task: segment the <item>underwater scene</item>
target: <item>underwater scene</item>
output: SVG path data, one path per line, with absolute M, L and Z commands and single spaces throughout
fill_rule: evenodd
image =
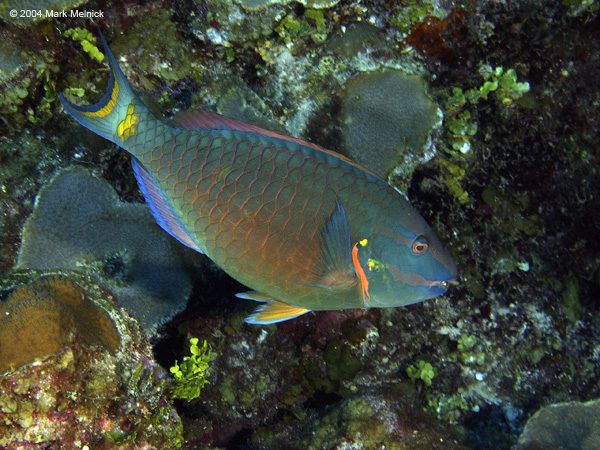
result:
M 0 450 L 144 449 L 221 450 L 600 450 L 600 1 L 596 0 L 0 0 Z

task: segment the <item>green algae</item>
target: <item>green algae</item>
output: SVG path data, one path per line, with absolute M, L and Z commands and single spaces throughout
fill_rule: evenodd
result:
M 455 422 L 452 417 L 452 413 L 468 410 L 468 404 L 464 396 L 459 393 L 451 395 L 443 395 L 437 398 L 428 400 L 428 409 L 434 412 L 439 419 L 447 420 L 451 423 Z
M 176 360 L 170 371 L 174 376 L 173 385 L 173 397 L 190 401 L 199 397 L 202 389 L 209 381 L 205 378 L 208 374 L 209 363 L 212 356 L 206 340 L 205 340 L 201 348 L 197 345 L 199 341 L 197 338 L 190 338 L 190 348 L 191 356 L 184 357 L 180 366 Z
M 581 316 L 580 293 L 579 283 L 576 277 L 571 272 L 565 282 L 565 284 L 562 296 L 563 304 L 563 308 L 565 315 L 570 322 L 573 323 L 577 322 Z
M 481 63 L 478 72 L 484 81 L 481 86 L 468 89 L 464 92 L 461 87 L 453 87 L 446 97 L 444 104 L 446 119 L 445 125 L 448 143 L 455 152 L 466 154 L 471 151 L 471 140 L 477 134 L 478 126 L 474 113 L 467 109 L 467 105 L 476 105 L 482 101 L 488 100 L 488 96 L 494 94 L 495 99 L 504 107 L 510 107 L 513 103 L 522 99 L 524 95 L 528 93 L 530 89 L 529 82 L 518 82 L 516 72 L 513 68 L 506 70 L 501 66 L 495 67 Z
M 438 373 L 438 369 L 434 367 L 430 363 L 420 359 L 415 362 L 416 363 L 410 365 L 406 368 L 406 372 L 409 378 L 414 379 L 419 379 L 423 381 L 427 387 L 432 386 L 432 381 Z
M 97 48 L 96 43 L 96 39 L 91 32 L 87 30 L 79 28 L 75 28 L 73 29 L 67 29 L 64 33 L 64 37 L 69 37 L 76 41 L 80 42 L 84 51 L 93 59 L 99 62 L 103 61 L 104 57 L 103 53 Z
M 304 36 L 310 36 L 313 41 L 317 43 L 323 42 L 327 38 L 328 28 L 323 13 L 319 10 L 307 9 L 301 17 L 295 18 L 290 15 L 285 16 L 279 24 L 273 29 L 287 45 L 295 39 Z
M 10 132 L 20 131 L 28 122 L 45 124 L 52 118 L 58 104 L 58 95 L 55 88 L 55 78 L 59 68 L 46 52 L 40 52 L 29 60 L 30 64 L 27 71 L 7 73 L 6 76 L 14 79 L 0 88 L 0 116 Z M 38 97 L 32 95 L 42 86 L 44 94 Z
M 396 9 L 391 18 L 392 25 L 405 35 L 409 33 L 412 28 L 417 24 L 422 22 L 426 17 L 431 15 L 436 9 L 430 0 L 415 0 L 417 1 L 406 2 L 406 5 Z
M 463 181 L 466 175 L 466 171 L 464 168 L 445 159 L 439 158 L 438 162 L 445 170 L 445 183 L 451 194 L 462 204 L 468 204 L 470 200 L 468 193 L 463 186 Z

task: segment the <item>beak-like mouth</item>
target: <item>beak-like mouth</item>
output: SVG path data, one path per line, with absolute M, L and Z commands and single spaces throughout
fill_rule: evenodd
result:
M 451 279 L 453 280 L 438 281 L 430 283 L 432 284 L 430 285 L 435 286 L 441 289 L 446 290 L 451 286 L 455 286 L 459 285 L 459 283 L 457 279 Z
M 432 282 L 431 284 L 432 288 L 434 286 L 440 289 L 443 289 L 444 291 L 448 289 L 448 282 L 446 281 L 435 281 L 437 282 Z

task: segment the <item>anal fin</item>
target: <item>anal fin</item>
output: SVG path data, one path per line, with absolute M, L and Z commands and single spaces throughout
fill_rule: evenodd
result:
M 177 217 L 150 173 L 138 159 L 132 158 L 132 165 L 139 187 L 143 194 L 147 204 L 148 204 L 155 219 L 159 225 L 171 235 L 185 245 L 199 252 L 204 253 L 204 251 L 192 238 Z
M 254 291 L 242 293 L 235 295 L 239 298 L 248 299 L 266 303 L 260 306 L 249 316 L 245 320 L 247 323 L 263 325 L 277 323 L 298 317 L 311 311 L 307 309 L 293 306 L 273 299 L 263 294 Z

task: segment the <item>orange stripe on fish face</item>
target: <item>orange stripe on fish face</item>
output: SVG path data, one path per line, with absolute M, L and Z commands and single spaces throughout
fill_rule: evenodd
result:
M 366 239 L 355 244 L 352 250 L 352 259 L 354 268 L 359 278 L 361 286 L 361 292 L 364 306 L 370 305 L 370 295 L 368 289 L 369 283 L 365 273 L 359 261 L 358 256 L 359 244 L 362 248 L 362 246 L 366 245 Z

